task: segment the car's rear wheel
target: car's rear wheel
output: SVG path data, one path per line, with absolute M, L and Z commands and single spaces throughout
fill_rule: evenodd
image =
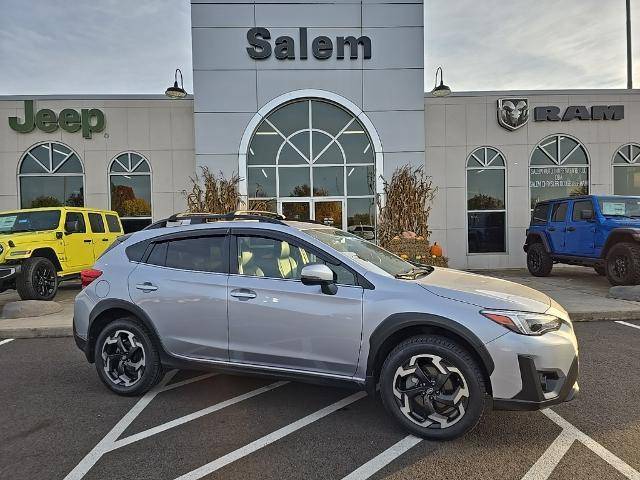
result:
M 409 431 L 416 435 L 426 438 L 442 440 L 453 439 L 467 432 L 477 425 L 486 407 L 487 399 L 483 376 L 476 362 L 468 352 L 457 344 L 445 337 L 428 335 L 413 337 L 399 344 L 388 356 L 383 365 L 380 377 L 380 392 L 382 401 L 387 411 Z
M 527 266 L 530 273 L 535 276 L 542 277 L 548 276 L 550 274 L 553 267 L 553 261 L 550 255 L 546 250 L 542 243 L 534 243 L 528 247 L 527 254 Z
M 606 270 L 605 266 L 601 265 L 597 265 L 593 267 L 596 273 L 600 276 L 606 276 Z
M 606 258 L 606 274 L 609 281 L 612 285 L 636 285 L 640 283 L 640 246 L 634 243 L 625 242 L 614 245 L 609 251 Z
M 95 363 L 98 375 L 105 385 L 115 393 L 126 396 L 142 395 L 158 383 L 162 374 L 162 369 L 158 351 L 148 331 L 140 324 L 132 318 L 126 317 L 114 321 L 106 325 L 100 333 L 96 341 L 94 353 Z
M 58 278 L 56 269 L 53 263 L 48 258 L 42 257 L 33 257 L 24 261 L 21 265 L 21 269 L 16 281 L 16 288 L 19 295 L 22 300 L 35 300 L 50 301 L 55 297 L 58 287 Z

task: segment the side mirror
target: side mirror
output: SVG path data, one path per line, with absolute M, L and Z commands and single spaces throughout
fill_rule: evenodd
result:
M 330 268 L 323 264 L 311 264 L 304 267 L 301 272 L 301 280 L 304 285 L 320 285 L 323 293 L 330 295 L 335 295 L 337 292 L 337 287 L 335 283 L 334 273 Z
M 583 210 L 580 212 L 580 216 L 581 220 L 592 220 L 594 216 L 593 211 L 591 210 Z
M 76 219 L 76 221 L 66 221 L 65 224 L 65 233 L 68 234 L 78 233 L 79 231 L 79 223 Z

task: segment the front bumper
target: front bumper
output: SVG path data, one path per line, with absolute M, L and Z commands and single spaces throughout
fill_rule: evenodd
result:
M 529 357 L 520 355 L 518 361 L 522 383 L 522 390 L 512 398 L 508 399 L 493 399 L 493 405 L 494 409 L 503 410 L 537 410 L 561 403 L 573 400 L 578 394 L 579 388 L 577 380 L 579 371 L 579 361 L 576 355 L 565 378 L 559 378 L 555 381 L 562 382 L 557 396 L 549 398 L 543 390 L 540 372 L 536 370 L 536 366 L 533 359 Z

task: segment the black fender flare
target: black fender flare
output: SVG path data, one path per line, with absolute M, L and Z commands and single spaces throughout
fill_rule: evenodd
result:
M 530 244 L 531 244 L 530 239 L 539 238 L 545 249 L 547 253 L 551 253 L 551 249 L 546 234 L 539 232 L 532 232 L 527 235 L 526 241 L 524 247 L 524 251 L 527 251 Z
M 367 360 L 366 377 L 367 389 L 375 389 L 375 368 L 382 359 L 378 359 L 378 354 L 383 344 L 391 335 L 405 328 L 418 326 L 433 327 L 448 331 L 463 339 L 473 350 L 472 354 L 476 354 L 488 376 L 493 372 L 495 365 L 493 360 L 483 342 L 468 328 L 456 321 L 445 317 L 433 314 L 416 312 L 405 312 L 393 314 L 383 320 L 372 333 L 369 340 L 369 351 Z
M 601 255 L 604 259 L 609 250 L 616 242 L 612 238 L 615 234 L 625 235 L 636 236 L 640 237 L 640 229 L 625 227 L 619 227 L 611 230 L 603 246 Z
M 131 302 L 121 299 L 105 299 L 100 301 L 95 305 L 90 314 L 89 319 L 87 340 L 84 353 L 90 362 L 94 361 L 94 354 L 93 349 L 97 335 L 92 334 L 92 328 L 95 320 L 104 313 L 110 310 L 123 310 L 128 312 L 135 317 L 153 334 L 159 345 L 161 356 L 166 356 L 166 351 L 162 343 L 155 327 L 150 319 L 143 309 Z

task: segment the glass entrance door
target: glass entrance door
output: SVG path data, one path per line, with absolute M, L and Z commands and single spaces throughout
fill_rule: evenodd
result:
M 346 228 L 344 214 L 344 199 L 283 199 L 280 203 L 279 207 L 279 212 L 289 220 L 303 221 L 312 220 L 338 228 Z

